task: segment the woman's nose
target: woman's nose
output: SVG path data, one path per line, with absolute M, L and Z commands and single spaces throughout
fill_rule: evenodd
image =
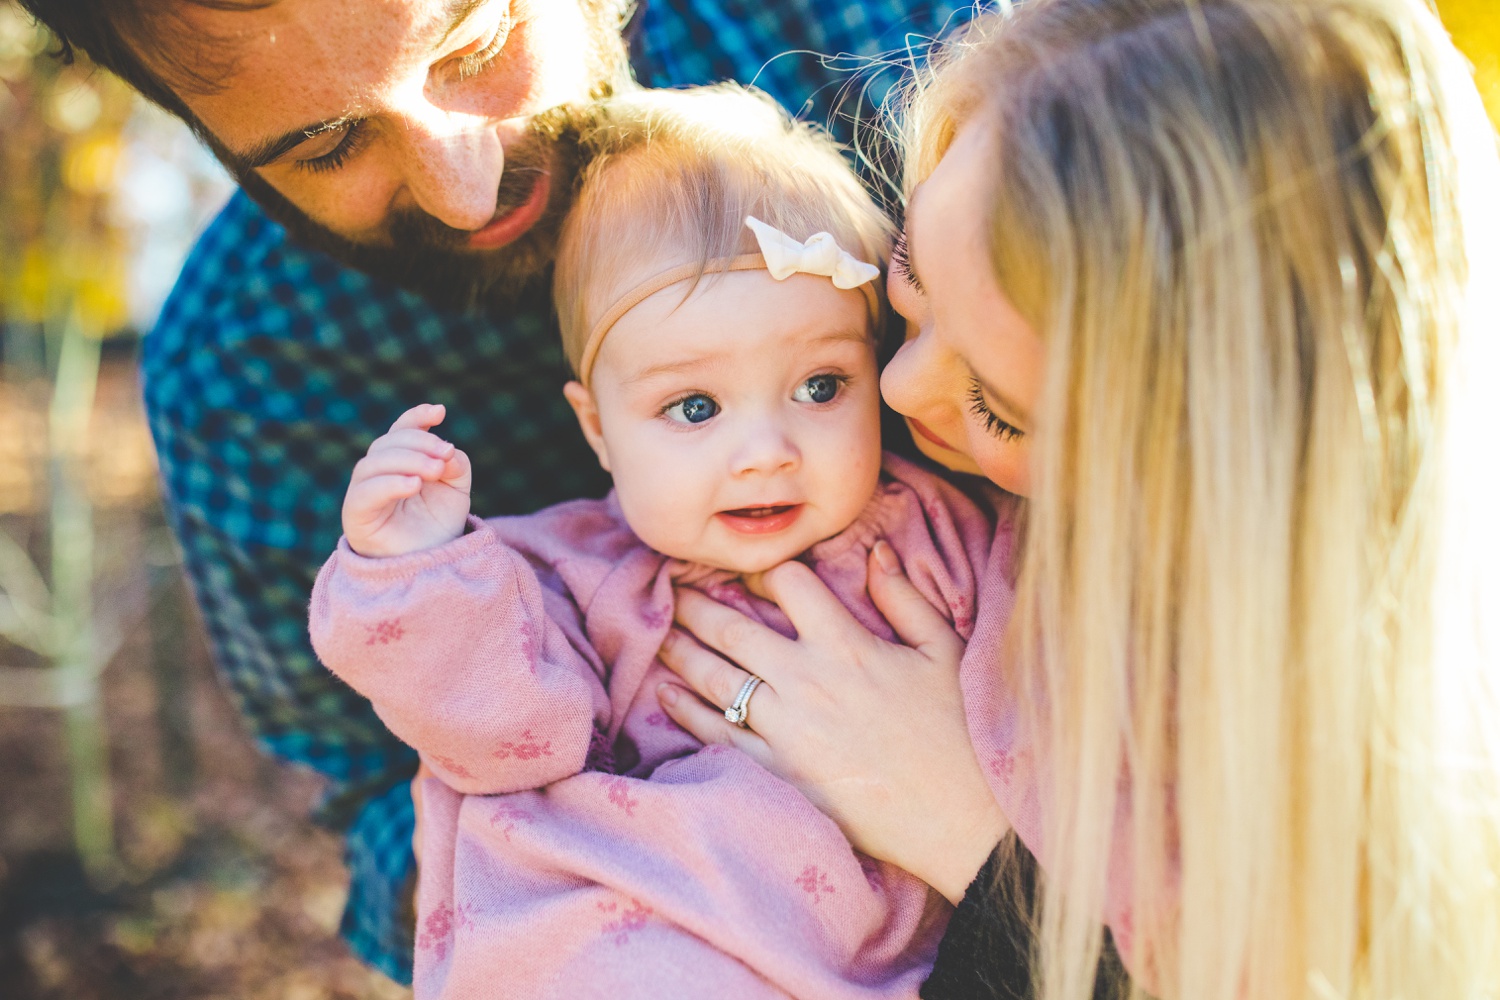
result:
M 887 405 L 900 414 L 914 416 L 940 402 L 943 361 L 930 336 L 913 330 L 883 371 L 880 378 L 881 393 Z
M 415 114 L 408 115 L 403 122 L 407 152 L 405 186 L 415 206 L 453 229 L 475 231 L 490 222 L 496 210 L 498 190 L 504 165 L 504 151 L 493 121 L 474 115 L 452 113 L 430 105 Z
M 735 476 L 771 475 L 794 470 L 800 463 L 800 451 L 785 426 L 772 417 L 755 421 L 747 428 L 732 457 L 732 471 Z

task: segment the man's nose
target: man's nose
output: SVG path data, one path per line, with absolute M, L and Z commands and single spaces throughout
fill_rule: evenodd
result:
M 738 477 L 773 474 L 795 470 L 800 464 L 800 450 L 785 424 L 772 415 L 750 421 L 732 457 L 732 473 Z
M 478 230 L 491 221 L 496 210 L 498 189 L 504 165 L 504 153 L 494 122 L 478 116 L 452 113 L 430 105 L 404 117 L 403 125 L 407 150 L 404 183 L 416 207 L 456 230 Z

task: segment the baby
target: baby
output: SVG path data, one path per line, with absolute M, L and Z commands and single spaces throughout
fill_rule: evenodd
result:
M 914 876 L 857 854 L 834 825 L 796 791 L 735 750 L 701 745 L 658 710 L 656 686 L 672 676 L 655 656 L 673 621 L 674 587 L 695 587 L 791 635 L 779 609 L 748 594 L 740 579 L 793 558 L 807 562 L 869 629 L 896 641 L 865 592 L 868 553 L 879 538 L 891 543 L 914 582 L 967 639 L 992 544 L 992 520 L 956 488 L 880 449 L 876 343 L 883 319 L 877 264 L 886 258 L 891 228 L 828 139 L 746 90 L 722 88 L 628 94 L 605 103 L 582 140 L 591 158 L 560 245 L 554 290 L 565 352 L 579 377 L 563 390 L 615 488 L 607 499 L 569 502 L 525 517 L 471 518 L 467 457 L 432 433 L 444 409 L 421 405 L 404 414 L 356 467 L 343 510 L 345 538 L 320 574 L 311 605 L 312 640 L 323 662 L 365 696 L 438 778 L 420 781 L 420 862 L 415 987 L 416 997 L 914 997 L 933 960 L 949 907 Z M 727 708 L 753 726 L 753 689 Z

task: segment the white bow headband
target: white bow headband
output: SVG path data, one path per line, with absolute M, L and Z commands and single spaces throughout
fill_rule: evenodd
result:
M 838 289 L 858 289 L 867 297 L 873 317 L 880 313 L 877 293 L 869 283 L 879 276 L 881 270 L 875 265 L 861 261 L 839 247 L 833 236 L 825 232 L 814 234 L 804 243 L 749 215 L 744 221 L 755 236 L 761 252 L 710 260 L 705 265 L 685 264 L 652 276 L 624 293 L 605 313 L 592 329 L 581 354 L 578 370 L 579 381 L 589 387 L 594 364 L 606 334 L 628 311 L 653 294 L 675 283 L 709 273 L 765 269 L 778 282 L 797 272 L 829 277 Z

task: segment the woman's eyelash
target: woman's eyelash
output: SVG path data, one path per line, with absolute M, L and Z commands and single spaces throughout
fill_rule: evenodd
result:
M 511 23 L 508 16 L 497 28 L 493 39 L 481 50 L 462 57 L 458 61 L 458 80 L 463 81 L 471 78 L 482 72 L 502 52 L 509 37 Z
M 988 432 L 1002 441 L 1018 440 L 1023 437 L 1025 432 L 999 417 L 991 410 L 984 398 L 982 390 L 977 380 L 971 380 L 968 396 L 971 412 L 983 421 Z
M 365 120 L 357 119 L 350 122 L 345 126 L 343 136 L 339 144 L 327 153 L 315 158 L 295 161 L 298 167 L 315 173 L 331 171 L 340 168 L 356 153 L 362 148 L 366 140 Z
M 918 293 L 924 293 L 924 289 L 911 268 L 906 234 L 903 230 L 899 235 L 890 255 L 891 268 L 895 271 Z

